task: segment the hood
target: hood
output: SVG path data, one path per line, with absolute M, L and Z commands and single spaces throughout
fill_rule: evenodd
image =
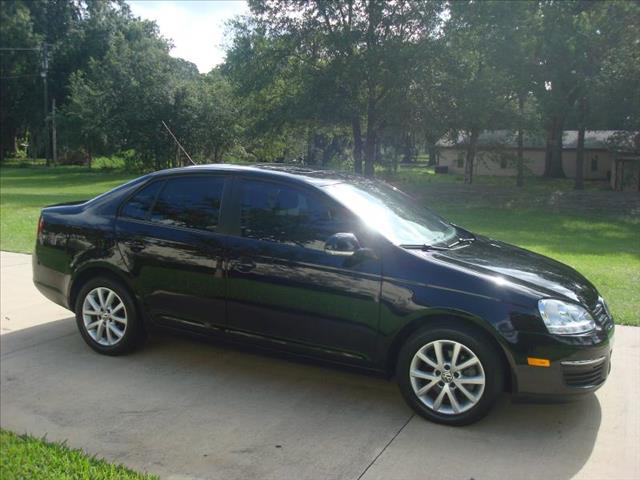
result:
M 573 268 L 549 258 L 509 244 L 483 237 L 478 236 L 475 241 L 461 248 L 439 251 L 433 255 L 434 258 L 485 274 L 498 273 L 506 280 L 529 288 L 538 291 L 542 296 L 557 297 L 563 297 L 590 307 L 594 307 L 598 299 L 598 292 L 590 282 Z

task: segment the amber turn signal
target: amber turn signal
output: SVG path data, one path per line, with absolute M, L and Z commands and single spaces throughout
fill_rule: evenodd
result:
M 550 367 L 550 360 L 546 359 L 530 357 L 527 358 L 528 365 L 532 366 L 545 367 Z

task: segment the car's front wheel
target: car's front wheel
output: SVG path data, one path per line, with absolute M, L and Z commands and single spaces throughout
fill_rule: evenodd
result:
M 137 344 L 141 337 L 141 327 L 137 314 L 134 301 L 127 289 L 123 287 L 120 283 L 105 277 L 98 277 L 88 281 L 81 289 L 77 297 L 75 307 L 77 326 L 84 340 L 91 348 L 100 353 L 110 355 L 118 355 L 130 352 Z
M 500 356 L 494 347 L 484 335 L 464 325 L 437 325 L 420 331 L 412 335 L 402 347 L 399 355 L 397 375 L 400 388 L 407 402 L 417 413 L 434 422 L 452 425 L 465 425 L 476 421 L 486 415 L 502 390 L 504 374 Z

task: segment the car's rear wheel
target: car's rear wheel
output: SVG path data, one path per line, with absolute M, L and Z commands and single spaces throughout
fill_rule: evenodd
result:
M 118 282 L 106 277 L 98 277 L 90 280 L 81 288 L 77 297 L 75 308 L 77 325 L 84 340 L 91 348 L 100 353 L 110 355 L 118 355 L 127 353 L 136 347 L 141 337 L 142 329 L 137 314 L 134 301 L 128 290 Z
M 465 425 L 476 421 L 486 415 L 502 390 L 504 374 L 501 358 L 494 346 L 485 335 L 464 325 L 439 325 L 434 327 L 418 331 L 406 341 L 399 354 L 397 375 L 400 388 L 407 402 L 417 413 L 434 422 L 452 425 Z

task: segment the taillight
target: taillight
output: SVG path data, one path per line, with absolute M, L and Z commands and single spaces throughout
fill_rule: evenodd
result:
M 43 243 L 44 225 L 44 220 L 42 216 L 42 214 L 39 218 L 37 229 L 37 241 L 41 244 Z

